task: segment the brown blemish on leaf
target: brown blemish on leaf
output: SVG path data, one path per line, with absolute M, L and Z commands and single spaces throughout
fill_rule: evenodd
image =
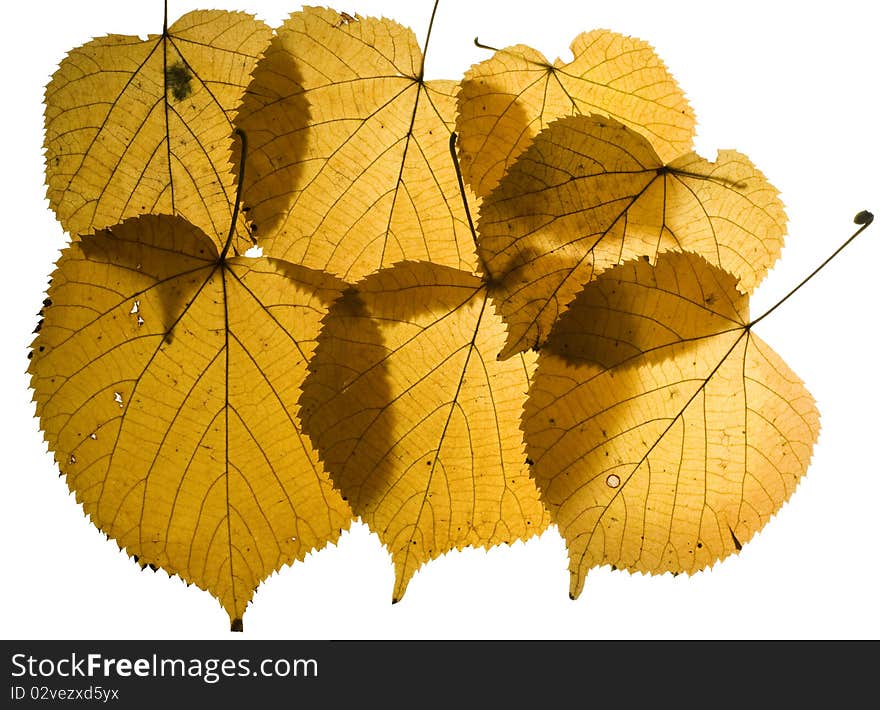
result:
M 192 84 L 193 76 L 189 70 L 182 62 L 178 62 L 167 68 L 165 74 L 166 90 L 171 92 L 173 98 L 177 101 L 181 101 L 192 95 Z

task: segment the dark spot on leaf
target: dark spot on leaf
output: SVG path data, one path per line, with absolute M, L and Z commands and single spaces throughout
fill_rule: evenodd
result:
M 190 96 L 192 92 L 191 83 L 193 76 L 182 62 L 178 62 L 166 69 L 165 73 L 166 89 L 170 89 L 175 100 L 180 101 Z

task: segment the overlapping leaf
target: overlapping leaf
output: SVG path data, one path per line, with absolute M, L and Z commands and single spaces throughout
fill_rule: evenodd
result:
M 144 564 L 152 564 L 212 592 L 228 612 L 236 628 L 256 586 L 270 573 L 337 539 L 350 520 L 351 511 L 331 485 L 313 449 L 299 430 L 297 400 L 320 323 L 329 302 L 340 293 L 337 279 L 268 258 L 219 260 L 213 240 L 185 221 L 171 216 L 144 216 L 79 240 L 64 251 L 54 273 L 40 331 L 32 346 L 31 381 L 43 432 L 69 485 L 95 524 Z
M 425 563 L 451 549 L 512 542 L 542 532 L 548 521 L 526 466 L 519 423 L 533 356 L 498 362 L 495 356 L 504 339 L 503 323 L 491 310 L 484 285 L 475 275 L 428 263 L 404 262 L 366 278 L 332 307 L 322 330 L 302 396 L 303 426 L 315 443 L 330 474 L 355 511 L 381 539 L 391 553 L 397 573 L 393 599 L 400 600 L 412 575 Z
M 422 81 L 422 55 L 412 31 L 389 20 L 356 17 L 322 8 L 307 8 L 285 21 L 256 70 L 236 124 L 250 136 L 252 161 L 248 166 L 244 197 L 249 216 L 267 254 L 328 271 L 350 281 L 403 259 L 424 260 L 470 271 L 476 267 L 472 241 L 449 151 L 449 139 L 454 119 L 453 81 Z M 297 118 L 307 109 L 307 121 Z
M 686 250 L 698 254 L 739 278 L 738 289 L 751 292 L 780 254 L 785 228 L 785 214 L 777 192 L 746 157 L 734 151 L 721 151 L 713 164 L 691 152 L 664 166 L 645 138 L 613 120 L 595 116 L 576 116 L 560 119 L 541 133 L 510 169 L 496 190 L 483 201 L 479 222 L 479 249 L 491 277 L 497 284 L 498 308 L 510 327 L 503 357 L 544 342 L 553 324 L 582 286 L 606 269 L 633 257 L 648 256 L 652 261 L 664 250 Z
M 46 89 L 45 128 L 45 158 L 49 201 L 63 227 L 74 235 L 108 227 L 139 214 L 170 214 L 182 216 L 222 244 L 231 219 L 235 176 L 230 167 L 233 130 L 231 120 L 258 57 L 272 34 L 271 28 L 246 13 L 197 10 L 183 16 L 163 33 L 146 38 L 108 34 L 75 49 L 63 60 Z M 251 244 L 245 235 L 237 247 L 244 250 Z
M 462 172 L 466 181 L 479 196 L 485 196 L 496 186 L 517 156 L 527 148 L 536 134 L 557 118 L 574 114 L 598 114 L 612 118 L 636 130 L 647 138 L 663 161 L 670 161 L 691 150 L 695 123 L 694 115 L 682 91 L 652 48 L 642 40 L 600 29 L 580 34 L 570 45 L 574 59 L 568 64 L 558 59 L 551 65 L 542 54 L 527 46 L 519 45 L 497 51 L 491 58 L 474 66 L 466 73 L 458 95 L 458 115 L 456 123 Z
M 789 497 L 807 468 L 819 426 L 814 401 L 798 378 L 749 327 L 747 297 L 737 292 L 734 279 L 693 254 L 661 254 L 655 267 L 640 259 L 605 272 L 579 294 L 542 350 L 523 418 L 527 447 L 541 495 L 569 548 L 572 597 L 579 595 L 587 570 L 603 564 L 646 573 L 695 572 L 735 552 L 759 530 Z

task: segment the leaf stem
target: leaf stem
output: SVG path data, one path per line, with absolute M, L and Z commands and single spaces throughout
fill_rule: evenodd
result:
M 815 276 L 847 246 L 869 226 L 873 220 L 873 214 L 867 210 L 863 210 L 856 215 L 854 219 L 855 223 L 861 225 L 854 233 L 814 270 L 785 296 L 772 307 L 763 314 L 749 323 L 746 329 L 750 329 L 755 325 L 775 311 L 780 306 L 798 291 Z
M 168 27 L 167 0 L 165 0 L 164 6 L 162 44 L 163 80 L 163 101 L 166 142 L 166 159 L 170 192 L 171 208 L 171 213 L 176 215 L 176 208 L 172 162 L 172 152 L 170 136 L 170 122 L 169 113 L 168 90 L 169 71 L 168 70 Z
M 475 45 L 479 48 L 484 49 L 495 52 L 499 52 L 502 51 L 492 46 L 484 44 L 479 41 L 479 37 L 475 37 L 473 41 Z
M 240 129 L 236 127 L 235 133 L 241 139 L 241 152 L 239 166 L 235 199 L 229 232 L 223 249 L 219 256 L 218 262 L 224 262 L 235 234 L 242 194 L 245 171 L 245 165 L 247 153 L 247 141 L 246 134 Z
M 474 223 L 472 217 L 466 196 L 464 183 L 456 151 L 457 134 L 453 131 L 450 135 L 449 146 L 452 159 L 467 220 L 474 244 L 476 253 L 485 278 L 489 279 L 489 272 L 485 263 L 480 254 Z
M 422 51 L 422 56 L 421 65 L 418 78 L 420 83 L 424 80 L 425 60 L 426 62 L 427 52 L 431 37 L 436 14 L 439 4 L 439 0 L 435 0 L 430 19 L 424 45 Z

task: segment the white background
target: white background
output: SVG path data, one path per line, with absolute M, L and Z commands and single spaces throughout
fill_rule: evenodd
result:
M 6 262 L 0 278 L 2 319 L 0 494 L 2 565 L 0 634 L 8 639 L 83 638 L 528 639 L 739 639 L 880 638 L 878 400 L 878 276 L 880 224 L 868 230 L 802 291 L 760 325 L 758 331 L 806 382 L 822 413 L 822 433 L 806 478 L 777 516 L 737 556 L 692 577 L 648 577 L 603 569 L 590 572 L 580 600 L 569 601 L 566 550 L 555 528 L 525 545 L 451 553 L 415 575 L 401 604 L 390 605 L 393 577 L 390 559 L 375 536 L 358 523 L 337 544 L 273 576 L 261 586 L 244 618 L 245 634 L 229 634 L 227 615 L 210 595 L 163 573 L 143 572 L 86 519 L 58 473 L 39 431 L 26 375 L 28 347 L 48 278 L 66 239 L 44 199 L 41 104 L 44 86 L 66 52 L 95 36 L 110 33 L 145 35 L 161 31 L 161 0 L 57 2 L 32 0 L 4 5 L 2 140 Z M 878 5 L 867 2 L 700 2 L 441 0 L 428 55 L 428 78 L 459 79 L 469 66 L 490 56 L 472 44 L 474 36 L 491 45 L 531 44 L 551 59 L 569 57 L 568 46 L 577 32 L 603 27 L 649 40 L 685 90 L 698 116 L 697 150 L 710 160 L 721 147 L 744 151 L 781 191 L 789 218 L 789 234 L 782 257 L 751 301 L 753 316 L 764 312 L 853 232 L 852 216 L 862 208 L 880 212 L 880 147 Z M 423 42 L 431 9 L 431 0 L 404 2 L 355 0 L 338 10 L 390 17 L 413 28 Z M 170 0 L 170 21 L 193 8 L 249 10 L 274 26 L 299 6 L 268 0 L 208 1 Z

